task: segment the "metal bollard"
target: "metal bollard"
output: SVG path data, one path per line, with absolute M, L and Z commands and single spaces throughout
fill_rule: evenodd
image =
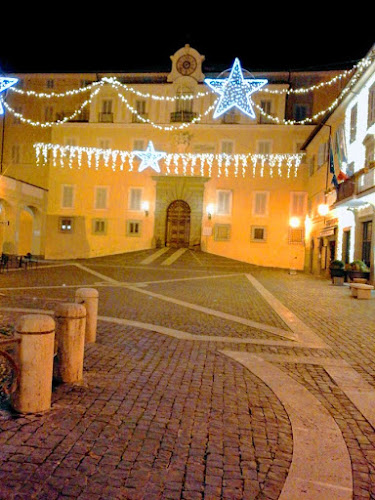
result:
M 99 294 L 97 290 L 93 288 L 80 288 L 76 290 L 75 298 L 75 302 L 81 303 L 85 306 L 86 310 L 86 325 L 85 340 L 87 343 L 96 341 L 97 320 L 98 310 L 98 298 Z
M 80 382 L 83 377 L 84 347 L 85 341 L 86 311 L 84 305 L 73 303 L 61 303 L 56 308 L 55 313 L 58 363 L 57 378 L 63 382 L 70 383 Z
M 55 324 L 54 320 L 51 316 L 39 314 L 29 314 L 20 317 L 16 323 L 15 328 L 16 333 L 20 336 L 19 355 L 18 359 L 20 366 L 20 374 L 19 385 L 11 398 L 11 403 L 14 409 L 21 413 L 36 413 L 49 410 L 51 406 L 54 348 L 55 328 Z

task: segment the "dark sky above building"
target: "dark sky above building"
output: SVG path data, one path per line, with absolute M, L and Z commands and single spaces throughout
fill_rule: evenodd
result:
M 350 68 L 367 54 L 375 42 L 375 30 L 360 8 L 357 16 L 353 9 L 345 15 L 342 6 L 334 5 L 330 12 L 325 5 L 307 4 L 307 10 L 301 11 L 301 5 L 296 9 L 293 4 L 282 2 L 278 8 L 272 4 L 226 3 L 221 6 L 214 2 L 205 7 L 198 4 L 180 3 L 150 6 L 144 3 L 131 7 L 126 3 L 90 3 L 77 1 L 73 3 L 65 2 L 53 9 L 53 4 L 35 6 L 35 2 L 16 13 L 8 2 L 2 15 L 3 33 L 0 55 L 0 72 L 4 74 L 28 72 L 102 72 L 169 71 L 171 66 L 170 56 L 187 43 L 205 56 L 203 72 L 222 71 L 231 67 L 235 58 L 239 58 L 243 68 L 251 72 L 332 69 Z

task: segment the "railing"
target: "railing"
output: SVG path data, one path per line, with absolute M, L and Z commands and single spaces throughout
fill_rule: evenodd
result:
M 357 193 L 361 193 L 366 190 L 374 187 L 375 185 L 375 169 L 372 169 L 368 172 L 363 173 L 357 177 Z
M 173 122 L 190 122 L 195 118 L 197 117 L 197 113 L 190 111 L 175 111 L 177 112 L 172 112 L 170 115 L 170 121 Z
M 352 178 L 343 182 L 338 185 L 336 202 L 342 201 L 345 199 L 350 197 L 354 195 L 355 191 L 355 182 Z
M 148 113 L 133 113 L 132 116 L 132 123 L 143 123 L 143 121 L 148 119 Z
M 107 112 L 100 112 L 99 115 L 99 122 L 109 123 L 113 123 L 113 113 Z

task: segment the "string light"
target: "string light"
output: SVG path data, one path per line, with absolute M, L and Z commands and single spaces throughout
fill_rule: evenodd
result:
M 168 153 L 152 151 L 130 151 L 74 146 L 66 146 L 49 143 L 35 143 L 34 147 L 36 156 L 36 164 L 39 166 L 48 165 L 49 152 L 52 152 L 52 166 L 64 168 L 67 162 L 69 169 L 74 168 L 75 164 L 79 169 L 85 165 L 91 170 L 94 159 L 96 171 L 101 168 L 124 171 L 127 163 L 129 172 L 134 170 L 134 160 L 142 154 L 148 155 L 144 164 L 142 162 L 138 169 L 139 172 L 150 166 L 156 171 L 165 175 L 195 175 L 195 168 L 198 161 L 200 165 L 200 176 L 211 176 L 215 167 L 217 177 L 221 177 L 223 167 L 226 178 L 230 175 L 245 177 L 246 173 L 250 174 L 251 170 L 247 169 L 249 164 L 253 166 L 252 175 L 256 175 L 257 164 L 261 164 L 260 177 L 264 176 L 265 165 L 271 165 L 272 176 L 276 170 L 273 165 L 278 165 L 277 173 L 278 177 L 283 177 L 282 168 L 285 164 L 287 168 L 286 177 L 290 177 L 292 170 L 296 177 L 303 158 L 303 153 L 287 154 L 254 154 L 250 153 L 234 155 L 224 153 L 218 154 L 200 153 L 196 154 L 190 153 Z M 161 155 L 157 158 L 160 162 L 153 166 L 147 162 L 155 159 L 156 154 Z M 242 166 L 241 173 L 239 167 L 240 162 Z

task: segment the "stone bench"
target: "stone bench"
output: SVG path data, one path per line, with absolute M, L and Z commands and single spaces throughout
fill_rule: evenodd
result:
M 371 292 L 374 288 L 374 286 L 360 283 L 350 283 L 350 287 L 352 296 L 357 298 L 360 299 L 370 299 L 371 297 Z

